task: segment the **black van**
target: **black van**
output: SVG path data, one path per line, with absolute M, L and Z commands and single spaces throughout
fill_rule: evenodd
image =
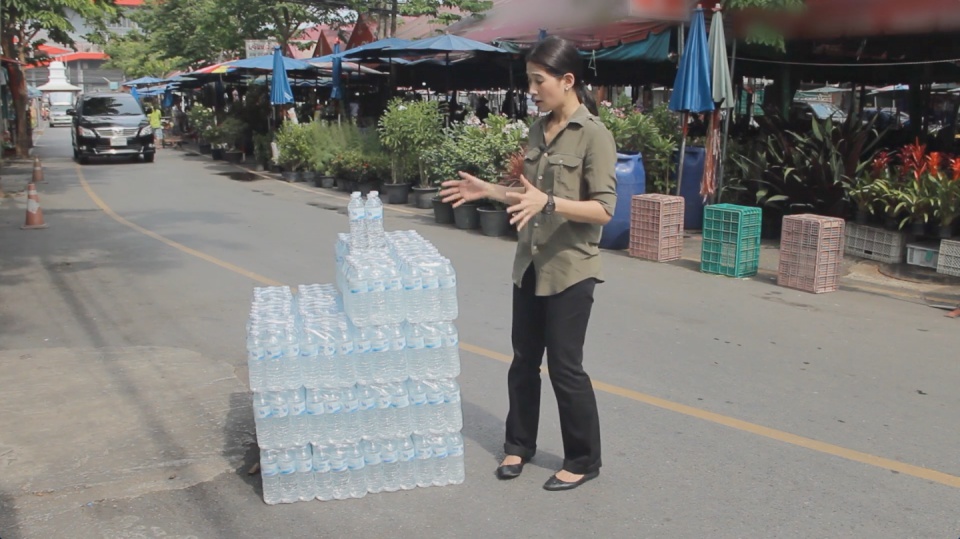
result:
M 119 92 L 98 92 L 86 94 L 81 94 L 77 99 L 75 108 L 67 112 L 73 117 L 72 139 L 74 158 L 85 165 L 91 157 L 126 156 L 138 158 L 142 156 L 145 162 L 154 162 L 156 148 L 153 130 L 139 102 L 131 94 Z

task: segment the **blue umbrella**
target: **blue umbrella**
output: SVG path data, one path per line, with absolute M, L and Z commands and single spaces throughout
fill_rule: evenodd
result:
M 688 125 L 688 115 L 691 111 L 696 113 L 713 111 L 715 107 L 711 90 L 710 59 L 705 28 L 704 16 L 702 7 L 697 7 L 693 14 L 690 30 L 681 59 L 669 106 L 670 110 L 683 113 L 682 128 L 682 139 L 677 180 L 677 193 L 680 194 L 685 154 Z
M 333 65 L 332 74 L 333 86 L 330 99 L 339 100 L 343 99 L 343 93 L 341 77 L 342 77 L 342 62 L 340 54 L 340 44 L 336 43 L 334 46 L 334 52 L 332 61 Z
M 365 58 L 373 58 L 381 56 L 381 52 L 385 50 L 405 47 L 411 43 L 411 41 L 399 38 L 392 37 L 383 39 L 350 49 L 340 54 L 346 59 Z
M 135 87 L 131 87 L 130 93 L 139 103 L 140 99 L 140 95 Z
M 230 67 L 237 69 L 243 69 L 269 71 L 276 70 L 277 47 L 275 47 L 274 54 L 232 61 L 220 65 Z M 306 62 L 280 55 L 283 71 L 312 71 L 316 69 Z
M 140 86 L 145 86 L 157 84 L 163 82 L 162 79 L 147 76 L 124 82 L 123 86 L 131 87 Z
M 165 89 L 163 95 L 162 107 L 170 109 L 174 104 L 172 87 L 168 85 Z
M 445 34 L 415 41 L 404 46 L 382 50 L 379 54 L 383 56 L 395 57 L 400 56 L 426 56 L 436 54 L 445 54 L 445 64 L 449 66 L 451 53 L 469 52 L 474 53 L 480 52 L 489 53 L 508 54 L 507 50 L 478 41 L 451 34 Z M 447 84 L 449 91 L 449 72 Z
M 273 70 L 271 82 L 271 105 L 285 105 L 294 101 L 293 95 L 283 62 L 284 58 L 280 51 L 280 46 L 275 46 L 273 56 Z

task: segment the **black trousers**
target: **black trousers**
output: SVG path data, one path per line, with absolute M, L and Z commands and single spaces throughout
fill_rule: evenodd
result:
M 596 399 L 590 378 L 582 367 L 584 342 L 592 305 L 596 279 L 587 279 L 553 296 L 539 297 L 535 295 L 536 275 L 532 265 L 525 273 L 520 287 L 514 286 L 512 336 L 514 356 L 508 375 L 509 410 L 506 422 L 505 453 L 530 460 L 536 452 L 540 410 L 541 384 L 540 371 L 543 355 L 546 349 L 550 380 L 557 398 L 564 451 L 564 469 L 574 474 L 587 474 L 601 467 L 600 429 Z

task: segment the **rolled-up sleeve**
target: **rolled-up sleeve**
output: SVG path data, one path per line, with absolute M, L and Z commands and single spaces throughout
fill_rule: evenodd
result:
M 587 133 L 583 167 L 583 177 L 586 184 L 587 200 L 594 200 L 600 203 L 608 215 L 613 216 L 617 201 L 616 182 L 616 168 L 617 158 L 615 142 L 611 134 L 601 126 L 597 126 Z

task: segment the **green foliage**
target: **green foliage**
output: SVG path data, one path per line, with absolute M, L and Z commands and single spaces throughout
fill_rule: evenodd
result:
M 780 12 L 795 12 L 804 8 L 806 0 L 728 0 L 724 3 L 724 7 L 733 17 L 737 17 L 737 12 L 748 11 L 767 11 L 773 14 Z M 750 23 L 747 28 L 746 43 L 770 47 L 785 52 L 785 42 L 782 34 L 777 30 L 762 20 L 758 19 Z
M 442 136 L 443 117 L 436 102 L 432 101 L 407 102 L 395 98 L 388 105 L 387 109 L 379 120 L 378 127 L 381 142 L 390 151 L 392 166 L 392 182 L 398 183 L 406 179 L 412 166 L 420 162 L 424 153 L 441 142 Z
M 4 54 L 16 58 L 27 58 L 27 53 L 43 42 L 39 37 L 44 34 L 46 40 L 73 46 L 73 40 L 70 36 L 76 29 L 70 20 L 73 13 L 77 14 L 93 32 L 85 38 L 102 41 L 102 34 L 106 33 L 106 22 L 118 20 L 118 12 L 113 0 L 6 0 L 0 3 L 0 21 L 2 21 Z
M 296 171 L 303 170 L 310 162 L 312 154 L 311 140 L 309 130 L 309 124 L 297 124 L 290 122 L 285 122 L 275 135 L 278 148 L 280 164 L 287 169 Z
M 212 108 L 205 107 L 199 104 L 196 104 L 187 111 L 187 117 L 190 127 L 200 133 L 204 132 L 215 123 L 215 114 Z
M 496 182 L 511 168 L 511 157 L 521 150 L 529 130 L 523 122 L 511 122 L 508 118 L 497 115 L 490 115 L 484 125 L 456 124 L 444 130 L 442 143 L 424 153 L 423 159 L 429 183 L 425 186 L 456 178 L 459 171 L 467 172 L 487 181 Z
M 254 151 L 254 157 L 256 162 L 265 165 L 269 164 L 272 159 L 272 148 L 271 144 L 273 140 L 271 134 L 261 133 L 256 133 L 253 135 Z
M 220 124 L 219 128 L 222 138 L 221 143 L 226 144 L 232 148 L 239 148 L 242 144 L 248 129 L 247 124 L 235 117 L 229 116 Z
M 664 104 L 648 114 L 636 112 L 628 100 L 618 102 L 616 107 L 604 102 L 599 111 L 601 120 L 614 137 L 618 151 L 625 153 L 641 153 L 647 177 L 652 179 L 651 183 L 656 193 L 669 193 L 672 186 L 670 176 L 673 166 L 673 154 L 678 149 L 679 123 L 675 113 L 671 112 Z
M 184 59 L 179 57 L 166 58 L 163 52 L 159 50 L 154 42 L 137 29 L 124 36 L 109 39 L 104 47 L 104 52 L 111 58 L 106 62 L 105 67 L 121 70 L 127 77 L 136 78 L 147 76 L 162 78 L 171 71 L 185 67 L 186 63 Z
M 404 16 L 428 16 L 433 17 L 433 21 L 449 25 L 462 19 L 464 15 L 480 18 L 488 10 L 493 6 L 493 2 L 489 0 L 406 0 L 398 5 L 399 13 Z

